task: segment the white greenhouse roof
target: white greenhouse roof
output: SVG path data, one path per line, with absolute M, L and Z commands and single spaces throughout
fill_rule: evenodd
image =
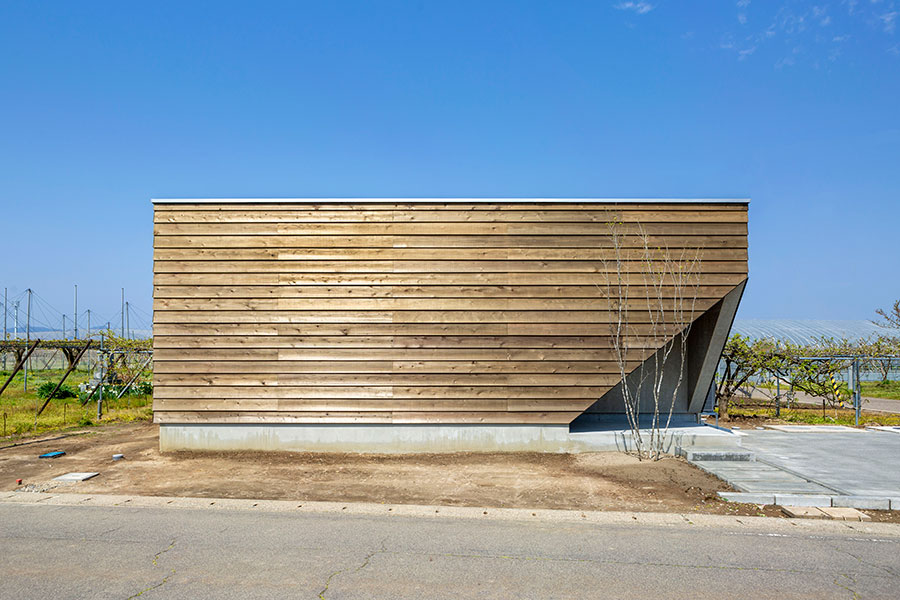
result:
M 822 338 L 846 339 L 850 341 L 855 341 L 880 335 L 900 337 L 900 331 L 881 327 L 868 320 L 765 319 L 736 319 L 730 331 L 752 339 L 775 339 L 802 345 L 809 345 Z

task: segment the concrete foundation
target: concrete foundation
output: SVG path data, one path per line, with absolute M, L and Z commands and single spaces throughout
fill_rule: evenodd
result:
M 568 425 L 527 426 L 513 425 L 416 425 L 242 424 L 236 425 L 216 424 L 161 424 L 160 429 L 160 450 L 227 451 L 257 450 L 262 451 L 393 453 L 434 452 L 536 452 L 569 453 L 600 451 L 631 450 L 631 432 L 617 429 L 571 432 Z M 669 430 L 665 443 L 666 452 L 676 454 L 686 447 L 706 447 L 727 448 L 739 446 L 740 437 L 714 428 L 696 425 L 689 427 L 674 427 Z

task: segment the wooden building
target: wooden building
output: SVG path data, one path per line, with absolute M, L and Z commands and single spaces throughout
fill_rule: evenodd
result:
M 616 349 L 616 324 L 624 320 L 628 371 L 652 357 L 663 342 L 648 306 L 665 306 L 666 338 L 672 340 L 691 323 L 686 355 L 677 368 L 684 375 L 675 413 L 699 413 L 747 277 L 747 201 L 483 199 L 154 200 L 154 418 L 161 426 L 162 448 L 351 449 L 555 449 L 572 422 L 586 414 L 620 412 L 621 356 Z M 657 276 L 661 265 L 690 272 L 685 289 Z

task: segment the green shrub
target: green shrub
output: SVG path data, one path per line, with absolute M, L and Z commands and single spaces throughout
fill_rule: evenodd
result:
M 38 386 L 36 393 L 37 396 L 42 399 L 47 399 L 53 391 L 56 386 L 56 384 L 52 382 L 46 382 Z M 77 396 L 74 389 L 67 385 L 63 384 L 55 394 L 54 398 L 64 399 L 65 398 L 73 398 Z

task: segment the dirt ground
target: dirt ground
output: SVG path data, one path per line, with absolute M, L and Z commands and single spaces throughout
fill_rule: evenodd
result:
M 16 446 L 0 445 L 0 490 L 68 491 L 82 493 L 350 502 L 591 510 L 614 510 L 782 516 L 779 508 L 721 502 L 715 492 L 729 489 L 725 483 L 676 458 L 640 462 L 628 455 L 612 452 L 564 455 L 531 453 L 478 453 L 391 455 L 320 453 L 205 453 L 183 452 L 161 454 L 158 449 L 158 426 L 145 422 L 116 425 L 31 440 L 19 440 Z M 101 473 L 96 478 L 75 484 L 54 483 L 51 478 L 72 471 Z M 41 453 L 63 449 L 67 455 L 56 459 L 38 459 Z M 124 453 L 124 460 L 112 461 L 112 454 Z

